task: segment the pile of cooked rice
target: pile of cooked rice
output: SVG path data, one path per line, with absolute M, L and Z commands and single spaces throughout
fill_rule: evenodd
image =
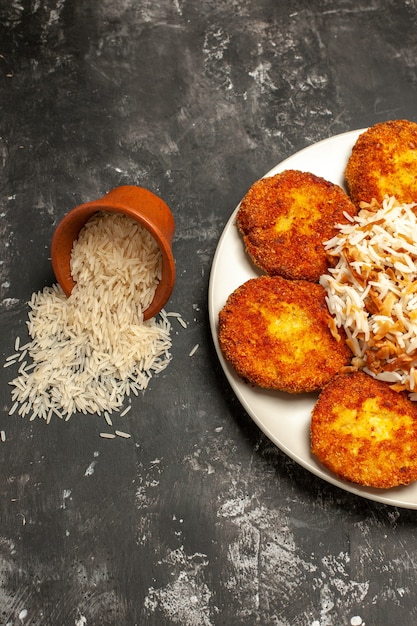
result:
M 27 325 L 31 340 L 21 347 L 17 339 L 14 354 L 9 357 L 5 365 L 19 364 L 18 376 L 11 381 L 13 405 L 8 413 L 42 418 L 49 422 L 53 415 L 67 420 L 74 412 L 106 414 L 120 410 L 126 397 L 145 389 L 152 375 L 164 369 L 170 361 L 170 323 L 164 310 L 158 319 L 143 320 L 143 313 L 152 300 L 161 275 L 161 254 L 157 244 L 149 232 L 129 217 L 115 213 L 101 212 L 94 215 L 82 230 L 72 250 L 71 269 L 76 284 L 68 299 L 59 286 L 55 285 L 33 295 L 29 303 L 30 310 Z
M 335 263 L 320 280 L 327 293 L 327 303 L 337 328 L 344 327 L 354 357 L 351 364 L 378 379 L 389 383 L 397 391 L 406 390 L 411 392 L 410 398 L 417 401 L 417 204 L 401 204 L 393 197 L 387 198 L 381 203 L 361 204 L 361 209 L 355 217 L 347 216 L 349 223 L 337 226 L 339 233 L 325 244 L 326 251 Z

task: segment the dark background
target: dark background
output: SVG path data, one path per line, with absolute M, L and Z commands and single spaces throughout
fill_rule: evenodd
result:
M 0 624 L 11 626 L 135 626 L 254 626 L 388 626 L 417 622 L 417 553 L 416 512 L 372 502 L 338 489 L 309 474 L 271 444 L 240 407 L 221 370 L 211 341 L 207 311 L 207 287 L 215 247 L 230 214 L 251 184 L 287 156 L 321 139 L 388 119 L 402 118 L 417 121 L 417 4 L 415 0 L 297 0 L 159 0 L 0 0 L 0 311 L 2 359 L 13 353 L 15 336 L 24 336 L 30 294 L 54 282 L 49 256 L 50 239 L 60 218 L 75 205 L 98 197 L 119 184 L 138 184 L 160 195 L 172 209 L 176 220 L 174 247 L 178 280 L 167 310 L 179 311 L 189 326 L 185 329 L 173 320 L 173 360 L 115 425 L 132 433 L 131 440 L 103 440 L 99 436 L 105 425 L 103 417 L 74 415 L 68 422 L 31 421 L 7 414 L 10 408 L 10 370 L 0 368 L 0 427 L 7 435 L 0 447 Z M 187 355 L 197 342 L 200 348 L 192 358 Z

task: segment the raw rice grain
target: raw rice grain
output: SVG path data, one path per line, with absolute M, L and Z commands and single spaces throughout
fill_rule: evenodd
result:
M 116 430 L 114 434 L 122 438 L 130 438 L 131 436 L 130 434 L 122 431 Z
M 74 245 L 71 261 L 71 270 L 76 284 L 68 299 L 58 284 L 31 295 L 27 325 L 30 341 L 23 346 L 16 340 L 15 353 L 6 359 L 5 368 L 21 360 L 18 376 L 11 381 L 13 409 L 23 416 L 31 412 L 32 418 L 39 417 L 49 422 L 53 413 L 66 421 L 75 412 L 102 414 L 120 410 L 131 389 L 136 394 L 146 388 L 152 375 L 161 371 L 171 362 L 171 326 L 164 311 L 159 318 L 143 321 L 143 314 L 152 300 L 161 275 L 161 254 L 153 237 L 136 222 L 125 216 L 113 213 L 99 212 L 87 223 Z

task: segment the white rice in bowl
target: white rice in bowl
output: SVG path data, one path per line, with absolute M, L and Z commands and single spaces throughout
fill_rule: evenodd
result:
M 161 275 L 161 254 L 156 242 L 149 232 L 132 219 L 116 213 L 101 212 L 94 215 L 84 227 L 73 247 L 71 269 L 76 284 L 68 299 L 57 284 L 32 295 L 27 326 L 31 341 L 25 345 L 15 344 L 16 353 L 6 360 L 5 366 L 18 362 L 19 368 L 18 375 L 11 383 L 13 404 L 9 412 L 41 418 L 49 422 L 53 414 L 66 420 L 75 412 L 102 414 L 120 410 L 126 397 L 145 389 L 152 375 L 164 369 L 171 359 L 170 323 L 164 310 L 158 318 L 143 321 L 143 312 L 151 302 Z
M 361 204 L 361 209 L 355 217 L 346 216 L 350 223 L 337 226 L 338 234 L 325 244 L 325 249 L 336 265 L 320 278 L 320 282 L 327 292 L 327 305 L 335 321 L 336 328 L 344 328 L 353 354 L 352 365 L 379 379 L 388 382 L 397 391 L 408 390 L 412 400 L 417 400 L 417 204 L 401 204 L 393 197 L 387 198 L 381 203 Z

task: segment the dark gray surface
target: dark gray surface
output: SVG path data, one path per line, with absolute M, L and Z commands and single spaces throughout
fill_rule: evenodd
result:
M 0 448 L 0 623 L 14 626 L 157 625 L 390 626 L 417 622 L 416 512 L 371 502 L 330 486 L 293 463 L 264 437 L 238 404 L 217 362 L 208 327 L 207 290 L 211 263 L 222 228 L 250 184 L 284 158 L 319 139 L 391 118 L 417 119 L 417 4 L 415 0 L 325 1 L 104 0 L 0 0 L 0 298 L 1 350 L 4 358 L 13 351 L 14 337 L 24 332 L 29 296 L 54 280 L 48 258 L 51 235 L 60 218 L 76 204 L 98 197 L 119 184 L 140 184 L 161 195 L 173 210 L 177 225 L 174 248 L 179 278 L 168 309 L 181 312 L 189 327 L 174 325 L 172 363 L 134 403 L 122 426 L 134 435 L 131 440 L 102 441 L 103 418 L 76 416 L 66 423 L 31 421 L 8 415 L 10 400 L 7 370 L 0 368 L 1 426 L 7 438 Z M 187 355 L 197 342 L 200 348 L 192 358 Z

